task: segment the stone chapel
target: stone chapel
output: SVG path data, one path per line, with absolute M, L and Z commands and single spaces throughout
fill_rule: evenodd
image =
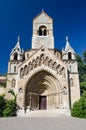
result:
M 79 76 L 78 72 L 78 68 L 75 51 L 74 50 L 71 46 L 69 42 L 68 37 L 66 37 L 66 42 L 65 49 L 62 49 L 62 51 L 59 50 L 54 48 L 53 24 L 53 19 L 50 17 L 42 10 L 42 12 L 33 19 L 33 23 L 32 42 L 32 46 L 30 50 L 24 51 L 20 46 L 20 38 L 18 37 L 17 43 L 10 54 L 10 59 L 8 63 L 7 84 L 7 92 L 12 88 L 17 96 L 17 103 L 19 107 L 19 109 L 27 111 L 28 107 L 34 110 L 55 109 L 70 109 L 75 101 L 79 99 L 80 97 Z M 6 95 L 7 99 L 13 98 L 11 94 L 7 93 Z

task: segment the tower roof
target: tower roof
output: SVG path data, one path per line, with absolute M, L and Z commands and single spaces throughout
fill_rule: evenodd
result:
M 15 46 L 12 50 L 11 53 L 12 54 L 17 51 L 17 52 L 22 53 L 22 51 L 20 45 L 20 36 L 18 36 L 16 45 Z
M 71 46 L 68 40 L 68 36 L 66 36 L 66 41 L 65 52 L 68 52 L 70 49 L 72 53 L 75 53 L 73 48 Z
M 46 13 L 45 12 L 42 8 L 41 14 L 40 12 L 33 20 L 34 23 L 38 18 L 42 16 L 43 17 L 45 17 L 50 20 L 53 21 L 53 19 Z

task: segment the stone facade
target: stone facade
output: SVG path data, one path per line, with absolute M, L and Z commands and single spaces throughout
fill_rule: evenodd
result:
M 30 108 L 35 110 L 44 109 L 68 109 L 72 106 L 74 102 L 80 98 L 79 77 L 78 72 L 78 68 L 77 64 L 76 55 L 68 40 L 68 37 L 66 37 L 66 47 L 60 51 L 54 48 L 53 24 L 53 21 L 43 10 L 38 16 L 33 19 L 33 28 L 32 45 L 32 49 L 29 50 L 24 52 L 21 48 L 20 45 L 20 39 L 18 36 L 18 40 L 16 45 L 12 51 L 10 55 L 10 59 L 8 65 L 8 71 L 7 80 L 8 78 L 7 85 L 7 91 L 12 88 L 17 95 L 17 103 L 20 109 L 24 109 L 26 112 L 27 108 Z M 11 98 L 11 94 L 7 93 L 5 98 Z

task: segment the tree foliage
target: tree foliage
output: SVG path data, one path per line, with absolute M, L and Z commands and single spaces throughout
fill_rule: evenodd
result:
M 86 82 L 81 82 L 80 85 L 81 94 L 83 94 L 84 91 L 86 91 Z
M 86 49 L 83 53 L 83 58 L 85 59 L 83 59 L 86 64 Z
M 73 117 L 86 118 L 86 92 L 84 92 L 81 97 L 80 100 L 79 100 L 76 102 L 75 102 L 71 111 L 71 114 Z
M 75 102 L 71 111 L 71 114 L 73 117 L 86 118 L 86 49 L 83 54 L 83 57 L 82 57 L 79 55 L 76 56 L 78 63 L 79 76 L 80 80 L 80 87 L 81 95 L 82 95 L 80 99 L 81 100 L 79 100 L 76 102 Z
M 7 100 L 5 105 L 5 109 L 3 111 L 3 116 L 5 117 L 9 117 L 16 116 L 16 102 L 13 100 Z
M 6 83 L 0 83 L 0 86 L 4 88 L 6 88 Z
M 76 56 L 78 63 L 79 76 L 80 80 L 80 84 L 81 96 L 85 90 L 86 92 L 86 49 L 83 54 L 83 57 L 82 57 L 79 55 Z
M 0 117 L 9 117 L 16 116 L 17 107 L 16 100 L 16 96 L 13 90 L 8 91 L 14 96 L 14 99 L 12 100 L 7 100 L 5 99 L 5 95 L 0 96 Z
M 4 116 L 3 115 L 3 111 L 5 108 L 6 100 L 4 99 L 4 95 L 1 95 L 0 98 L 0 117 Z

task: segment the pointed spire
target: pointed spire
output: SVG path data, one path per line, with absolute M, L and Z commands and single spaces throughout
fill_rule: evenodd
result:
M 20 44 L 20 36 L 18 34 L 17 42 L 14 48 L 12 49 L 11 54 L 11 55 L 15 53 L 16 52 L 19 54 L 23 54 L 24 52 L 25 51 L 21 49 Z
M 66 36 L 66 41 L 68 41 L 68 36 Z
M 15 49 L 19 49 L 19 51 L 21 51 L 20 42 L 20 36 L 18 34 L 17 43 L 15 47 Z
M 20 36 L 18 34 L 17 42 L 21 43 L 20 42 Z
M 66 41 L 65 52 L 67 52 L 70 48 L 72 52 L 75 53 L 68 40 L 68 36 L 66 36 Z
M 68 36 L 66 36 L 66 44 L 65 51 L 69 50 L 69 48 L 71 48 L 70 44 L 68 40 Z
M 42 12 L 44 12 L 44 9 L 42 9 Z

